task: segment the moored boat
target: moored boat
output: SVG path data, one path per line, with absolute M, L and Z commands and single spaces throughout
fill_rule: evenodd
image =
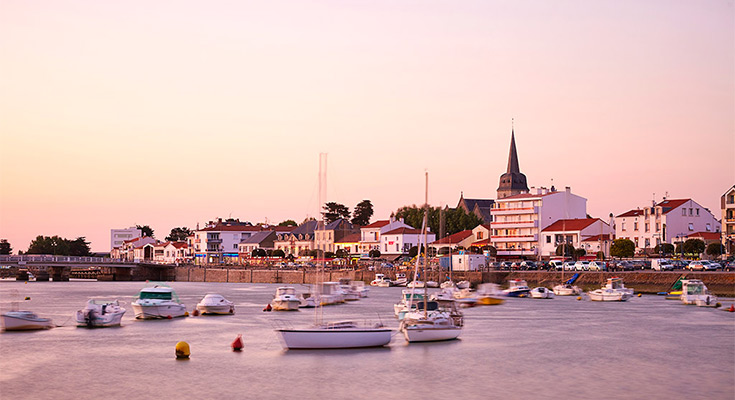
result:
M 379 326 L 361 326 L 351 321 L 343 321 L 327 324 L 321 324 L 305 329 L 276 329 L 283 346 L 288 349 L 335 349 L 377 347 L 385 346 L 390 343 L 392 330 Z
M 550 299 L 554 298 L 554 294 L 552 291 L 545 287 L 537 287 L 533 289 L 530 292 L 531 297 L 537 299 Z
M 186 315 L 186 307 L 179 299 L 173 289 L 167 286 L 159 285 L 142 289 L 132 303 L 132 307 L 135 313 L 136 319 L 160 319 L 182 317 Z
M 48 318 L 42 318 L 30 311 L 10 311 L 3 314 L 3 329 L 7 331 L 38 330 L 54 328 L 53 322 Z
M 405 318 L 401 321 L 400 330 L 408 342 L 424 342 L 443 341 L 457 339 L 462 331 L 462 318 L 461 314 L 454 306 L 454 301 L 446 302 L 442 302 L 444 307 L 439 307 L 439 302 L 434 301 L 432 302 L 419 302 L 417 310 L 406 314 Z
M 212 293 L 210 294 L 206 294 L 202 300 L 197 304 L 196 309 L 202 314 L 226 315 L 230 315 L 235 313 L 234 303 L 224 298 L 222 295 Z
M 273 299 L 270 303 L 274 311 L 297 311 L 300 306 L 301 301 L 295 292 L 295 287 L 278 287 L 275 294 Z
M 615 289 L 606 288 L 602 288 L 592 291 L 588 292 L 588 295 L 592 301 L 626 301 L 633 296 L 628 292 Z
M 680 297 L 683 304 L 692 305 L 696 305 L 702 307 L 715 307 L 717 304 L 717 298 L 714 294 L 710 293 L 705 284 L 701 280 L 695 279 L 684 279 L 682 282 L 682 293 Z
M 529 293 L 530 289 L 527 284 L 525 280 L 519 279 L 509 280 L 509 288 L 503 291 L 504 295 L 511 297 L 527 297 Z
M 120 306 L 119 301 L 106 302 L 89 299 L 84 309 L 78 310 L 75 315 L 77 326 L 90 328 L 103 327 L 120 326 L 122 318 L 126 311 L 126 309 Z

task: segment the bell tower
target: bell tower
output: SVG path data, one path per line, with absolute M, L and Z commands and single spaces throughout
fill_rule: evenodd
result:
M 512 128 L 510 148 L 508 162 L 507 171 L 500 176 L 499 186 L 497 190 L 497 198 L 499 199 L 514 195 L 528 192 L 529 190 L 527 186 L 526 176 L 520 172 L 514 136 L 514 128 Z

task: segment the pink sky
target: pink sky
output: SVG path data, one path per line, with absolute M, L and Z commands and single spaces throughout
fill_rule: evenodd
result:
M 0 238 L 7 238 L 15 250 L 25 250 L 35 235 L 86 236 L 94 251 L 109 251 L 109 229 L 150 224 L 161 239 L 174 227 L 230 216 L 253 222 L 299 220 L 316 213 L 318 152 L 329 152 L 328 199 L 352 207 L 366 197 L 376 205 L 374 219 L 385 218 L 398 207 L 423 202 L 423 170 L 430 171 L 430 203 L 455 206 L 462 190 L 468 198 L 495 198 L 499 175 L 505 171 L 513 117 L 520 162 L 530 186 L 571 186 L 573 192 L 587 198 L 589 215 L 620 214 L 668 194 L 672 198 L 692 198 L 720 217 L 719 198 L 735 181 L 735 13 L 732 1 L 269 1 L 265 2 L 135 1 L 4 1 L 0 3 Z

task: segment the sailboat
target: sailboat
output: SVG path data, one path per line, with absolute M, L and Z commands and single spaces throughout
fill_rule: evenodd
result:
M 409 296 L 408 312 L 401 322 L 400 329 L 408 342 L 425 342 L 451 340 L 458 338 L 462 330 L 463 320 L 462 314 L 456 309 L 456 304 L 453 300 L 445 301 L 428 301 L 428 295 L 426 286 L 424 286 L 424 292 L 422 301 L 416 304 L 417 309 L 412 311 L 413 295 Z M 426 264 L 428 255 L 427 236 L 428 204 L 428 173 L 426 173 L 426 191 L 425 212 L 422 227 L 422 232 L 424 256 L 417 256 L 414 275 L 415 282 L 418 274 L 419 263 L 423 261 L 423 270 L 422 275 L 426 277 Z M 421 238 L 419 241 L 418 246 L 420 254 L 422 247 Z
M 315 308 L 315 321 L 313 326 L 299 329 L 277 329 L 276 331 L 285 349 L 337 349 L 375 347 L 385 346 L 390 343 L 392 335 L 392 329 L 384 328 L 380 323 L 373 326 L 362 326 L 352 321 L 341 321 L 327 323 L 323 321 L 323 307 L 319 302 Z M 319 180 L 319 207 L 323 204 L 326 192 L 326 171 L 327 157 L 326 153 L 320 153 Z M 324 258 L 320 257 L 318 277 L 318 282 L 323 282 L 322 276 L 324 271 Z M 315 297 L 320 299 L 321 284 L 314 285 L 316 293 Z M 318 224 L 323 227 L 323 220 Z

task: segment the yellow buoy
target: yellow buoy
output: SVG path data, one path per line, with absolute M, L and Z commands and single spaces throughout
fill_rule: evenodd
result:
M 176 354 L 176 358 L 179 359 L 188 359 L 190 355 L 190 348 L 187 342 L 181 341 L 176 344 L 175 352 Z
M 188 317 L 189 315 L 188 311 L 184 313 L 184 316 Z
M 583 297 L 579 296 L 575 299 L 580 300 L 582 300 L 582 298 Z
M 23 299 L 26 300 L 30 300 L 32 299 L 28 296 L 27 296 Z
M 639 292 L 637 296 L 640 297 L 643 295 L 640 293 Z

